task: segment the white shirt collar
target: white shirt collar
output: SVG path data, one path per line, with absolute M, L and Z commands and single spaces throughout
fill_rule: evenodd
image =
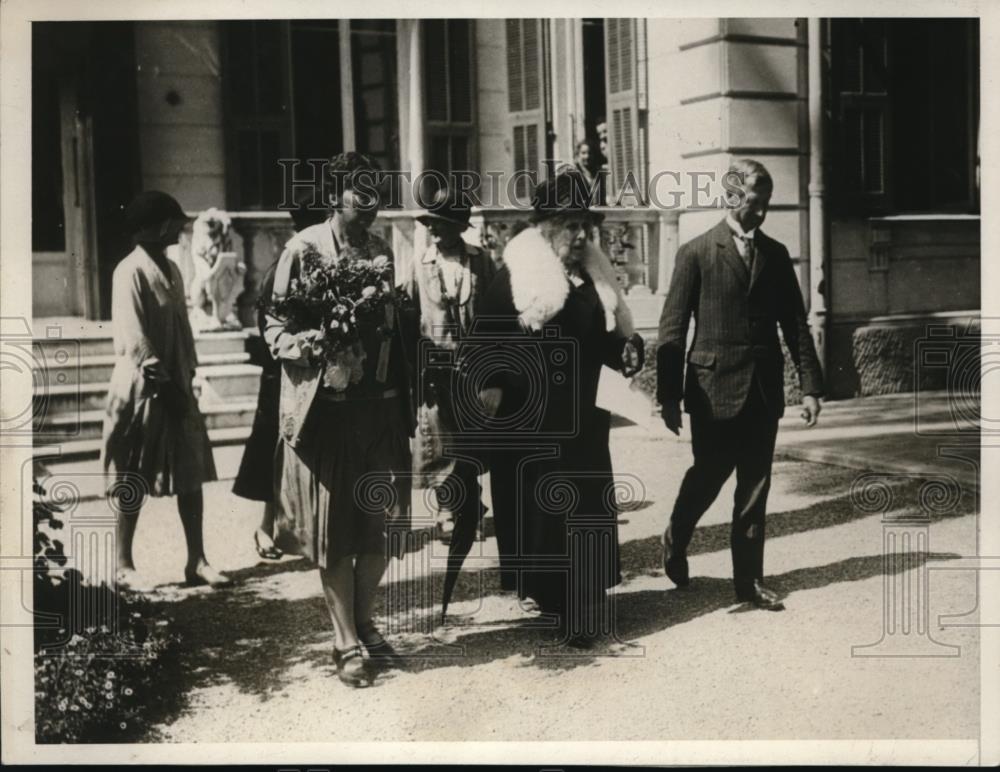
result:
M 743 238 L 754 239 L 756 234 L 757 229 L 755 228 L 747 232 L 744 232 L 741 225 L 737 222 L 730 211 L 727 215 L 726 220 L 727 223 L 736 236 Z

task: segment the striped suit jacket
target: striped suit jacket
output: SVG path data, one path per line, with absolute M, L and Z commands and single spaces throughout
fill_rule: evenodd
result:
M 660 402 L 684 399 L 685 411 L 719 419 L 731 418 L 741 410 L 756 374 L 770 413 L 776 418 L 784 413 L 784 359 L 777 331 L 779 325 L 797 370 L 803 393 L 819 396 L 823 388 L 822 374 L 808 325 L 800 288 L 787 248 L 757 229 L 756 252 L 752 276 L 738 251 L 726 220 L 684 245 L 678 250 L 671 285 L 661 314 L 657 355 L 657 395 Z M 687 359 L 687 375 L 684 379 L 685 353 L 690 318 L 694 317 L 696 326 Z

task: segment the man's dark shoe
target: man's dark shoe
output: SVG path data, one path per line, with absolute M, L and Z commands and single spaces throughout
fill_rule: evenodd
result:
M 759 581 L 755 580 L 752 587 L 739 590 L 737 590 L 737 599 L 741 602 L 749 603 L 758 608 L 763 610 L 776 611 L 784 610 L 784 606 L 778 593 L 762 585 Z
M 663 560 L 665 575 L 678 587 L 686 587 L 690 584 L 689 569 L 686 555 L 678 554 L 674 551 L 668 528 L 664 533 L 662 538 L 663 548 Z

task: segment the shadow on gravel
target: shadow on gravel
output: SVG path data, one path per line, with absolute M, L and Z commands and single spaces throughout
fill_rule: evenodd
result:
M 294 600 L 262 597 L 251 584 L 238 585 L 232 589 L 191 596 L 170 605 L 171 615 L 183 630 L 183 673 L 176 682 L 164 686 L 183 694 L 197 688 L 228 685 L 266 701 L 286 687 L 317 678 L 330 678 L 331 689 L 341 689 L 331 664 L 332 632 L 316 579 L 316 596 Z M 422 633 L 389 636 L 405 659 L 398 671 L 414 674 L 443 667 L 473 667 L 502 659 L 512 659 L 514 665 L 563 671 L 593 665 L 606 656 L 650 656 L 649 647 L 634 640 L 735 605 L 730 580 L 695 576 L 687 590 L 644 590 L 629 592 L 626 586 L 615 595 L 616 634 L 585 651 L 561 645 L 553 629 L 538 617 L 513 622 L 504 620 L 478 625 L 457 624 L 445 629 L 447 642 Z M 794 592 L 877 577 L 887 569 L 884 556 L 877 554 L 768 577 L 769 585 L 794 601 Z M 926 562 L 954 559 L 959 555 L 909 553 L 889 566 L 889 574 L 922 567 Z M 397 676 L 394 670 L 382 671 L 375 686 L 384 685 Z M 172 714 L 158 717 L 158 723 L 168 724 L 189 707 L 181 707 Z
M 432 644 L 412 652 L 405 670 L 415 672 L 441 666 L 475 666 L 497 658 L 518 655 L 525 657 L 522 665 L 565 670 L 593 663 L 601 656 L 642 656 L 649 653 L 646 648 L 631 641 L 730 607 L 740 610 L 751 610 L 747 605 L 736 606 L 731 580 L 693 576 L 691 586 L 687 589 L 623 591 L 616 595 L 616 635 L 587 651 L 554 646 L 556 636 L 526 625 L 502 632 L 484 631 L 461 636 L 456 640 L 463 650 L 463 656 L 432 656 L 441 645 Z M 960 555 L 949 553 L 906 553 L 893 562 L 886 573 L 885 557 L 880 554 L 853 558 L 822 566 L 806 568 L 768 577 L 768 585 L 787 598 L 797 591 L 811 590 L 834 584 L 864 580 L 887 573 L 891 575 L 924 566 L 928 562 L 958 559 Z M 754 608 L 752 613 L 789 613 L 758 611 Z
M 803 508 L 781 512 L 768 512 L 766 522 L 766 538 L 773 538 L 838 526 L 866 518 L 879 517 L 856 507 L 849 493 L 838 498 L 824 500 Z M 893 485 L 895 501 L 899 503 L 889 514 L 894 517 L 921 514 L 930 523 L 974 513 L 976 509 L 975 492 L 963 490 L 960 498 L 950 511 L 925 514 L 918 501 L 921 481 L 906 479 Z M 625 579 L 643 575 L 662 575 L 662 548 L 659 535 L 625 543 L 621 547 L 621 569 Z M 728 522 L 697 527 L 688 551 L 690 555 L 730 550 L 731 527 Z
M 332 690 L 341 688 L 331 666 L 332 631 L 314 568 L 305 560 L 285 560 L 231 572 L 235 586 L 217 591 L 171 589 L 162 601 L 182 636 L 182 676 L 164 687 L 185 695 L 196 689 L 224 685 L 266 700 L 292 684 L 329 677 Z M 639 576 L 662 576 L 660 543 L 656 537 L 623 543 L 621 553 L 624 582 L 615 595 L 617 635 L 588 651 L 560 647 L 554 630 L 538 617 L 506 618 L 480 625 L 462 621 L 436 631 L 441 641 L 428 634 L 440 613 L 443 571 L 421 579 L 394 581 L 389 592 L 393 614 L 409 615 L 418 632 L 393 635 L 385 617 L 386 593 L 380 596 L 375 615 L 392 642 L 407 658 L 402 670 L 413 673 L 444 667 L 471 667 L 507 658 L 516 666 L 562 670 L 595 664 L 601 656 L 649 656 L 649 650 L 631 641 L 734 605 L 731 581 L 725 579 L 694 577 L 690 590 L 629 590 L 629 579 Z M 794 613 L 794 592 L 876 577 L 887 569 L 883 555 L 877 554 L 768 576 L 768 584 L 792 598 L 787 613 Z M 773 537 L 831 527 L 874 515 L 855 509 L 848 495 L 797 510 L 768 515 L 768 536 Z M 503 595 L 497 570 L 470 570 L 461 574 L 452 599 L 454 604 Z M 698 528 L 690 552 L 694 554 L 730 549 L 728 523 Z M 888 567 L 891 573 L 922 566 L 926 561 L 953 559 L 955 555 L 912 553 Z M 900 514 L 909 511 L 919 483 L 905 482 L 899 488 Z M 966 494 L 952 511 L 934 516 L 932 521 L 974 512 L 974 496 Z M 170 723 L 184 707 L 160 718 L 160 723 Z M 395 677 L 391 670 L 380 676 L 376 686 Z

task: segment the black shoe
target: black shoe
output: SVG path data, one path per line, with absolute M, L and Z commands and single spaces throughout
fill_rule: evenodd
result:
M 737 590 L 737 599 L 741 602 L 749 603 L 758 608 L 763 610 L 776 611 L 784 610 L 784 606 L 778 593 L 764 586 L 756 579 L 751 588 L 746 588 L 741 590 Z
M 274 545 L 273 540 L 269 546 L 262 546 L 260 539 L 261 535 L 268 536 L 259 528 L 254 531 L 254 542 L 255 550 L 262 559 L 271 560 L 280 560 L 283 556 L 283 551 Z
M 384 667 L 398 667 L 402 665 L 402 658 L 381 634 L 372 621 L 357 626 L 357 633 L 362 646 L 367 653 L 372 664 Z
M 665 575 L 678 587 L 686 587 L 690 584 L 689 570 L 686 555 L 675 552 L 669 534 L 669 528 L 664 533 L 662 538 L 663 550 L 663 560 Z

